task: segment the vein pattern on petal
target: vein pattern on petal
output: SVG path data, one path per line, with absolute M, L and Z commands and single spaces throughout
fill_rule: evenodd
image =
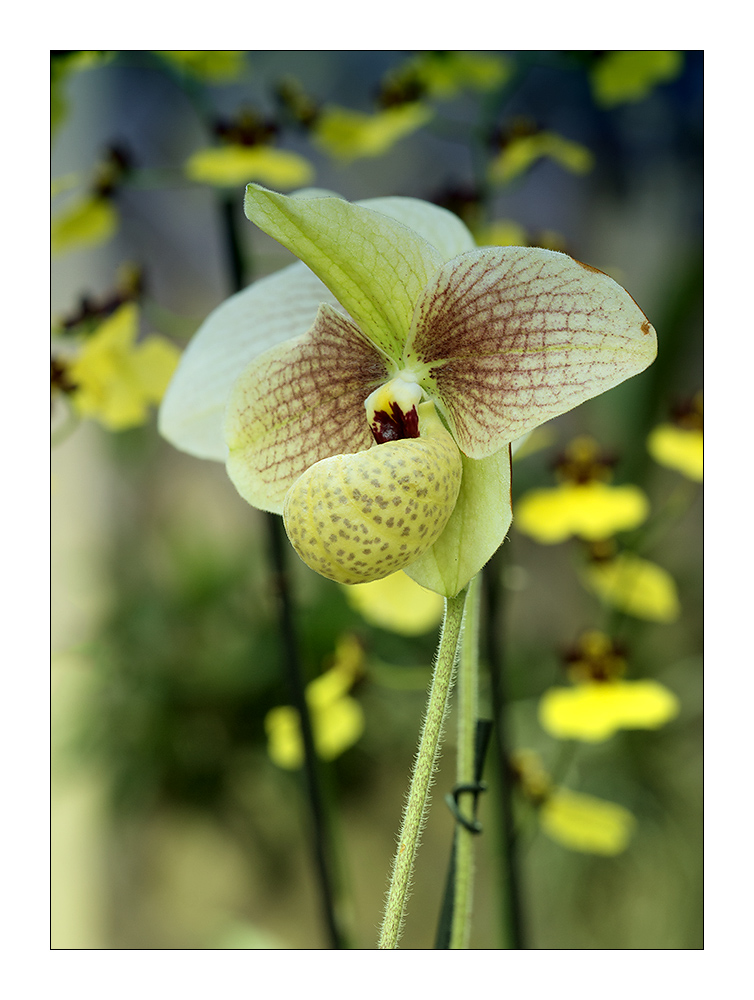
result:
M 223 435 L 223 416 L 233 383 L 252 360 L 277 344 L 303 335 L 313 326 L 320 303 L 324 302 L 337 306 L 336 300 L 319 279 L 302 263 L 297 263 L 264 278 L 226 300 L 208 316 L 185 350 L 163 401 L 159 415 L 159 432 L 176 447 L 199 458 L 226 461 L 227 449 Z
M 296 341 L 280 345 L 252 362 L 233 387 L 225 420 L 225 437 L 229 451 L 227 470 L 238 491 L 253 506 L 281 514 L 287 489 L 313 464 L 332 455 L 357 452 L 368 448 L 372 441 L 365 414 L 364 400 L 388 376 L 382 357 L 351 321 L 328 305 L 323 305 L 310 332 Z
M 477 459 L 499 450 L 502 445 L 647 368 L 656 355 L 656 336 L 652 326 L 627 292 L 606 275 L 559 252 L 535 248 L 506 247 L 482 249 L 461 255 L 445 265 L 429 284 L 417 305 L 404 363 L 430 369 L 422 385 L 438 399 L 453 427 L 462 452 Z
M 251 184 L 246 190 L 245 211 L 248 218 L 307 264 L 317 274 L 374 344 L 395 360 L 400 357 L 410 326 L 414 305 L 424 287 L 444 261 L 439 252 L 422 237 L 394 218 L 336 197 L 290 198 Z

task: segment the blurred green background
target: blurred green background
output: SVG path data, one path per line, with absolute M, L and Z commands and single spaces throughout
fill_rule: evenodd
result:
M 514 526 L 493 567 L 501 589 L 492 625 L 505 657 L 511 745 L 535 750 L 564 785 L 625 805 L 638 821 L 627 851 L 611 858 L 572 851 L 537 832 L 522 801 L 520 859 L 525 942 L 529 948 L 701 948 L 702 488 L 649 458 L 646 434 L 702 388 L 702 53 L 681 53 L 605 78 L 608 52 L 485 52 L 500 74 L 463 75 L 447 53 L 436 56 L 447 75 L 421 76 L 413 52 L 243 52 L 219 79 L 201 62 L 146 52 L 52 53 L 54 218 L 66 210 L 114 145 L 129 163 L 109 198 L 117 210 L 118 229 L 108 240 L 52 257 L 53 344 L 85 298 L 96 306 L 109 296 L 126 261 L 140 268 L 142 331 L 166 336 L 181 349 L 206 315 L 234 289 L 227 212 L 239 234 L 248 278 L 272 272 L 293 258 L 242 218 L 243 183 L 222 188 L 189 180 L 182 168 L 192 152 L 219 142 L 212 125 L 248 111 L 264 141 L 308 159 L 315 184 L 353 199 L 399 194 L 429 199 L 457 211 L 486 243 L 496 222 L 520 242 L 562 249 L 615 277 L 634 297 L 659 332 L 659 359 L 645 373 L 550 424 L 539 449 L 514 464 Z M 153 415 L 143 426 L 112 433 L 89 419 L 69 428 L 66 399 L 53 390 L 52 948 L 327 948 L 310 848 L 309 820 L 299 772 L 280 769 L 268 757 L 263 719 L 271 708 L 288 703 L 263 516 L 238 497 L 221 466 L 179 453 L 158 437 Z M 320 768 L 337 851 L 343 923 L 352 947 L 373 948 L 436 641 L 435 630 L 408 638 L 371 625 L 350 606 L 342 589 L 314 575 L 288 552 L 298 639 L 307 679 L 327 668 L 339 637 L 353 633 L 364 648 L 363 674 L 353 692 L 365 711 L 365 733 L 355 745 Z M 659 622 L 609 611 L 579 584 L 580 542 L 541 546 L 515 529 L 515 501 L 533 487 L 552 484 L 552 460 L 574 436 L 587 433 L 616 456 L 615 482 L 640 484 L 652 502 L 652 530 L 628 540 L 674 577 L 682 611 L 675 622 Z M 543 690 L 564 680 L 561 655 L 589 628 L 605 628 L 626 643 L 629 677 L 658 679 L 680 698 L 680 714 L 664 728 L 621 732 L 602 744 L 564 746 L 541 730 L 535 709 Z M 433 947 L 454 822 L 442 799 L 454 781 L 453 716 L 419 857 L 402 948 Z M 415 102 L 433 110 L 427 121 L 375 154 L 340 157 L 319 142 L 316 127 L 302 111 L 302 93 L 318 108 L 336 105 L 372 115 Z M 495 767 L 489 762 L 489 792 L 482 799 L 472 948 L 508 947 Z M 495 179 L 490 165 L 521 139 L 546 133 L 592 153 L 586 170 L 550 141 L 513 176 Z

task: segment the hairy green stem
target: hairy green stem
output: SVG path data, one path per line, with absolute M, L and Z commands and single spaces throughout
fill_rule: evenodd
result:
M 389 887 L 384 918 L 378 945 L 380 949 L 396 949 L 402 929 L 404 914 L 415 857 L 428 806 L 430 785 L 438 757 L 443 725 L 451 690 L 466 596 L 466 589 L 456 596 L 446 599 L 444 618 L 424 723 L 413 771 Z
M 458 720 L 457 783 L 471 785 L 475 780 L 476 721 L 478 713 L 479 631 L 480 578 L 478 574 L 469 584 L 464 619 L 463 633 L 460 646 L 458 685 Z M 449 946 L 453 949 L 467 948 L 470 939 L 474 869 L 474 833 L 459 823 L 456 830 L 455 847 L 455 881 L 453 914 Z M 466 794 L 466 812 L 459 801 L 459 811 L 470 821 L 474 820 L 472 809 L 477 797 Z

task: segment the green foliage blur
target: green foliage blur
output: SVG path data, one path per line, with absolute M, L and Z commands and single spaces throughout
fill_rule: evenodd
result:
M 266 519 L 238 498 L 222 467 L 178 453 L 157 436 L 155 421 L 116 433 L 77 416 L 64 374 L 68 349 L 121 300 L 138 301 L 144 333 L 163 335 L 182 349 L 207 314 L 236 288 L 240 259 L 247 281 L 283 267 L 292 258 L 242 217 L 243 183 L 215 186 L 190 179 L 183 167 L 196 151 L 228 143 L 289 152 L 309 163 L 315 185 L 354 199 L 396 194 L 424 198 L 456 211 L 484 243 L 504 225 L 522 241 L 565 251 L 615 277 L 633 296 L 658 330 L 659 358 L 646 372 L 548 425 L 536 448 L 514 463 L 514 527 L 492 564 L 498 594 L 488 630 L 504 652 L 509 737 L 514 748 L 535 750 L 557 783 L 626 806 L 638 822 L 627 850 L 613 857 L 574 852 L 538 831 L 535 808 L 519 794 L 517 806 L 524 929 L 528 948 L 702 948 L 702 607 L 701 486 L 652 460 L 645 443 L 651 428 L 672 419 L 702 387 L 702 53 L 560 52 L 453 53 L 260 51 L 240 53 L 52 52 L 53 220 L 81 194 L 108 200 L 118 225 L 53 257 L 53 948 L 327 948 L 311 855 L 311 828 L 300 772 L 280 770 L 268 757 L 264 722 L 269 709 L 289 703 Z M 297 643 L 307 681 L 329 667 L 339 636 L 356 635 L 364 651 L 363 674 L 352 692 L 366 713 L 363 738 L 333 762 L 320 762 L 328 825 L 337 848 L 337 886 L 349 945 L 373 949 L 436 642 L 434 630 L 410 638 L 370 625 L 351 607 L 343 589 L 311 573 L 288 551 Z M 650 499 L 650 520 L 617 541 L 673 575 L 682 613 L 672 623 L 643 620 L 602 603 L 579 582 L 588 547 L 577 540 L 544 547 L 515 530 L 516 498 L 553 480 L 553 464 L 569 441 L 587 433 L 614 455 L 614 482 L 640 484 Z M 540 728 L 536 704 L 546 688 L 567 683 L 563 660 L 581 632 L 602 628 L 625 647 L 628 678 L 660 680 L 681 700 L 679 717 L 658 730 L 626 730 L 599 744 L 558 742 Z M 454 782 L 454 719 L 451 714 L 401 947 L 433 948 L 454 828 L 443 798 Z M 482 799 L 472 948 L 509 947 L 497 764 L 490 756 Z M 415 127 L 370 124 L 368 140 L 337 132 L 345 157 L 327 146 L 324 110 L 335 106 L 373 117 L 416 103 Z M 123 293 L 123 265 L 140 276 Z M 490 713 L 490 689 L 485 679 L 481 707 Z

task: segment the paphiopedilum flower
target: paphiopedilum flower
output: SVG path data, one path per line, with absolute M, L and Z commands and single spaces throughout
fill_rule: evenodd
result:
M 249 184 L 245 202 L 246 216 L 303 261 L 231 298 L 208 319 L 187 352 L 161 409 L 161 432 L 177 446 L 204 457 L 225 458 L 232 482 L 253 507 L 285 514 L 286 527 L 299 553 L 322 574 L 345 583 L 369 582 L 403 568 L 416 582 L 445 596 L 457 595 L 499 546 L 511 524 L 510 444 L 533 428 L 645 369 L 656 355 L 655 330 L 627 292 L 606 275 L 563 254 L 536 248 L 476 248 L 468 229 L 451 213 L 415 199 L 379 199 L 357 205 L 322 193 L 290 198 Z M 224 445 L 219 431 L 224 408 Z

